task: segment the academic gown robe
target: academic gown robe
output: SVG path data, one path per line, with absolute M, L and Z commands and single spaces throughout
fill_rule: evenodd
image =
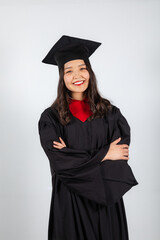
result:
M 112 104 L 112 111 L 106 114 L 104 118 L 96 118 L 87 122 L 86 114 L 90 115 L 88 108 L 84 114 L 78 114 L 75 107 L 70 104 L 70 110 L 72 117 L 71 122 L 65 126 L 60 124 L 57 110 L 49 107 L 42 112 L 38 123 L 38 127 L 41 145 L 45 153 L 48 158 L 52 177 L 52 191 L 48 229 L 48 240 L 128 240 L 129 238 L 125 208 L 123 200 L 123 195 L 138 183 L 127 160 L 109 160 L 101 161 L 107 153 L 111 142 L 121 137 L 121 141 L 117 144 L 126 144 L 130 145 L 130 126 L 118 107 Z M 59 137 L 61 137 L 67 146 L 60 149 L 53 147 L 53 141 L 60 142 Z

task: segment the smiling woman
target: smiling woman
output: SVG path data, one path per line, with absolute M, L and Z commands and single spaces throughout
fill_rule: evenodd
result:
M 68 62 L 64 64 L 64 81 L 67 89 L 71 91 L 71 94 L 72 98 L 79 100 L 81 100 L 84 98 L 83 93 L 88 87 L 89 83 L 89 80 L 90 76 L 85 63 L 83 59 L 78 59 L 76 60 L 68 61 Z M 70 69 L 72 70 L 67 70 Z
M 48 158 L 50 166 L 52 178 L 52 194 L 48 230 L 48 240 L 129 240 L 128 229 L 124 204 L 123 199 L 123 195 L 138 183 L 135 178 L 131 168 L 128 163 L 129 156 L 130 134 L 130 126 L 118 107 L 114 105 L 108 100 L 101 97 L 97 87 L 97 81 L 89 60 L 89 56 L 99 47 L 101 43 L 96 42 L 64 35 L 53 47 L 43 60 L 44 63 L 58 65 L 59 71 L 59 79 L 57 97 L 51 106 L 45 109 L 41 114 L 38 123 L 38 127 L 41 145 Z

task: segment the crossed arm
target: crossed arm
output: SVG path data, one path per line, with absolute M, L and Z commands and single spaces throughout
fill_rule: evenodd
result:
M 117 145 L 117 143 L 122 139 L 120 138 L 117 139 L 111 143 L 108 151 L 105 156 L 102 160 L 103 161 L 108 159 L 113 160 L 123 159 L 124 160 L 129 160 L 129 146 L 127 144 L 123 144 Z M 63 149 L 61 148 L 66 147 L 66 145 L 62 138 L 60 137 L 59 136 L 60 142 L 60 143 L 56 141 L 53 141 L 53 147 L 57 148 L 58 149 Z

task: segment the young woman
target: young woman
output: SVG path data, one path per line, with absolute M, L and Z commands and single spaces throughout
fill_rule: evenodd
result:
M 49 160 L 52 177 L 52 193 L 48 231 L 48 240 L 128 240 L 129 238 L 127 223 L 123 199 L 123 195 L 134 186 L 138 184 L 128 163 L 129 155 L 130 133 L 130 126 L 118 107 L 114 105 L 108 100 L 101 97 L 97 87 L 97 81 L 88 58 L 96 49 L 101 43 L 63 35 L 46 56 L 42 62 L 59 66 L 59 79 L 57 97 L 53 104 L 42 112 L 38 124 L 40 139 L 41 144 Z

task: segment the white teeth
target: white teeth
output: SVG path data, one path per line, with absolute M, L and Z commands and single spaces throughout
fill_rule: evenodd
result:
M 79 84 L 84 82 L 82 81 L 78 82 L 74 83 L 75 84 Z

